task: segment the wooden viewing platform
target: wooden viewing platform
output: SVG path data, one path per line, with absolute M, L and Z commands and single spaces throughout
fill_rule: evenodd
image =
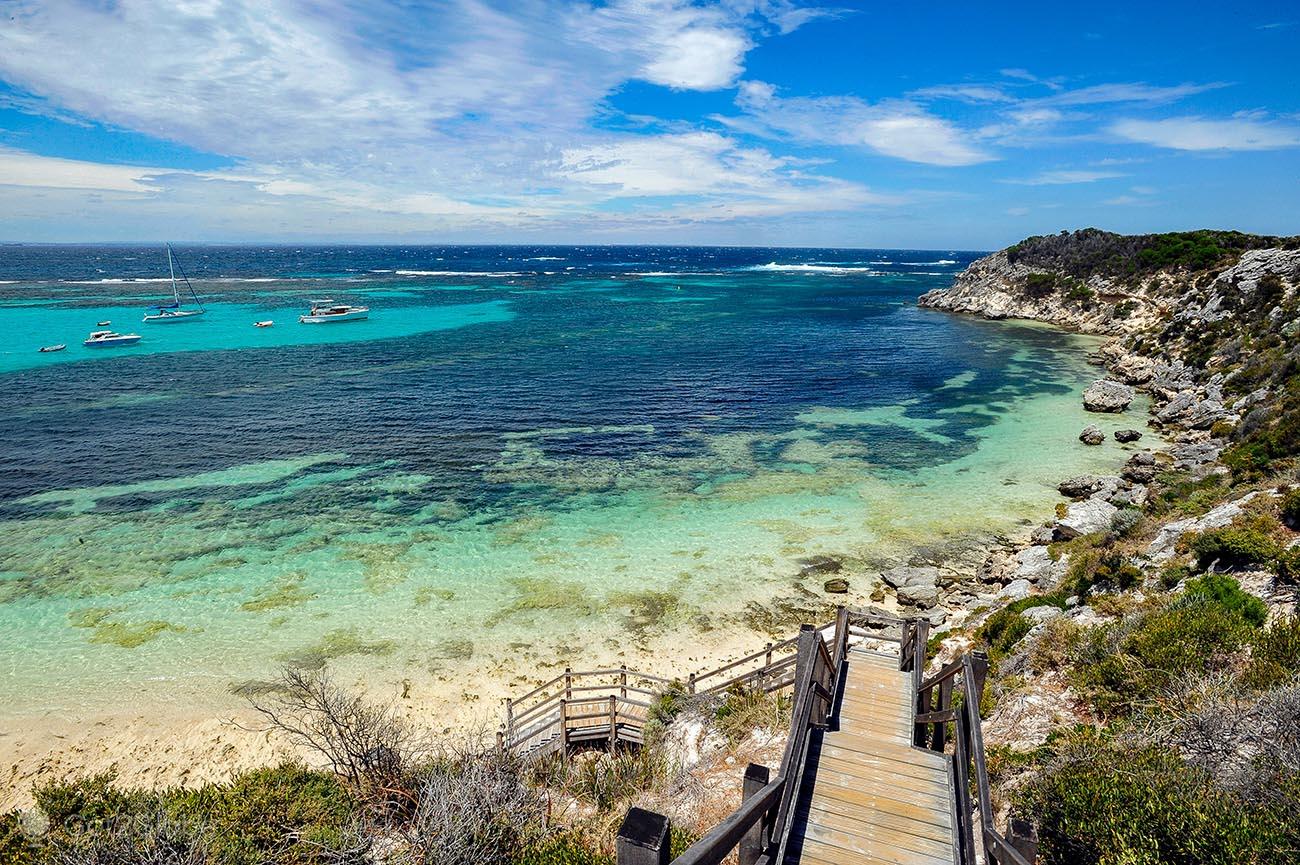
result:
M 711 671 L 691 674 L 681 683 L 624 669 L 566 672 L 506 705 L 506 718 L 498 737 L 499 745 L 527 757 L 568 751 L 584 743 L 640 745 L 651 701 L 670 686 L 694 694 L 716 694 L 739 688 L 769 692 L 792 689 L 791 727 L 778 772 L 753 764 L 745 771 L 743 804 L 675 860 L 671 865 L 719 865 L 734 852 L 739 865 L 1030 865 L 1037 854 L 1031 826 L 1013 818 L 1007 837 L 995 828 L 979 712 L 988 662 L 981 652 L 968 653 L 927 678 L 925 674 L 929 622 L 840 609 L 833 623 L 803 626 L 798 636 Z M 664 816 L 632 807 L 618 836 L 618 865 L 668 865 L 669 823 Z

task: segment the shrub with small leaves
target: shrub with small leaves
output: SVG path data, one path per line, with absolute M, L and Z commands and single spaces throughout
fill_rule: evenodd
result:
M 1279 509 L 1282 520 L 1289 528 L 1300 529 L 1300 487 L 1292 487 L 1283 495 L 1279 503 Z
M 1196 555 L 1199 566 L 1204 568 L 1216 565 L 1225 568 L 1248 568 L 1254 566 L 1267 566 L 1273 562 L 1281 551 L 1277 536 L 1277 523 L 1267 514 L 1256 513 L 1240 516 L 1227 526 L 1196 533 L 1187 540 L 1187 547 Z

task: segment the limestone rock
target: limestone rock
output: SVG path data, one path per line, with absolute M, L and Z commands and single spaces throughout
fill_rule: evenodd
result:
M 1014 579 L 1008 584 L 998 593 L 998 597 L 1003 600 L 1012 601 L 1020 600 L 1030 595 L 1032 588 L 1030 582 L 1026 579 Z
M 1112 364 L 1110 368 L 1113 374 L 1123 382 L 1132 385 L 1141 385 L 1150 381 L 1155 376 L 1155 363 L 1149 358 L 1132 354 L 1126 354 Z
M 898 599 L 901 604 L 923 608 L 933 607 L 939 601 L 939 589 L 935 586 L 926 586 L 922 585 L 906 586 L 897 587 L 896 591 Z
M 1136 441 L 1142 438 L 1142 432 L 1132 429 L 1117 430 L 1114 434 L 1115 440 L 1122 443 L 1127 443 Z
M 940 575 L 939 568 L 932 566 L 898 566 L 882 572 L 881 576 L 884 582 L 895 589 L 919 587 L 937 587 Z
M 1088 425 L 1079 435 L 1079 440 L 1088 445 L 1100 445 L 1105 439 L 1105 433 L 1096 425 Z
M 1120 474 L 1123 479 L 1138 484 L 1145 484 L 1153 480 L 1157 472 L 1156 462 L 1154 456 L 1148 452 L 1142 452 L 1133 455 L 1125 464 Z
M 1085 390 L 1083 397 L 1084 406 L 1088 411 L 1109 413 L 1122 412 L 1127 408 L 1134 398 L 1134 391 L 1132 387 L 1116 381 L 1105 379 L 1098 379 Z
M 1079 499 L 1087 498 L 1099 489 L 1101 485 L 1100 479 L 1093 475 L 1080 475 L 1062 482 L 1057 487 L 1058 491 L 1063 495 L 1070 498 Z
M 842 563 L 833 557 L 821 555 L 800 559 L 801 568 L 800 577 L 806 577 L 824 574 L 839 573 L 842 569 Z
M 1039 586 L 1055 584 L 1063 574 L 1066 567 L 1065 560 L 1053 561 L 1046 546 L 1031 546 L 1020 550 L 1015 555 L 1016 567 L 1014 574 L 1014 579 L 1022 579 Z
M 1167 561 L 1173 557 L 1178 539 L 1188 532 L 1198 532 L 1226 526 L 1243 513 L 1243 505 L 1257 496 L 1258 492 L 1252 492 L 1235 501 L 1222 504 L 1198 518 L 1190 518 L 1169 523 L 1163 526 L 1156 537 L 1148 546 L 1147 553 L 1150 558 L 1157 562 Z
M 1074 502 L 1067 506 L 1066 516 L 1055 523 L 1056 535 L 1062 539 L 1069 539 L 1080 536 L 1108 530 L 1118 508 L 1104 501 L 1091 499 L 1081 502 Z
M 843 594 L 848 592 L 849 586 L 848 580 L 843 578 L 832 578 L 825 581 L 824 586 L 824 591 L 833 594 Z
M 1050 605 L 1041 605 L 1024 610 L 1019 614 L 1037 624 L 1041 624 L 1064 615 L 1063 611 L 1058 607 Z

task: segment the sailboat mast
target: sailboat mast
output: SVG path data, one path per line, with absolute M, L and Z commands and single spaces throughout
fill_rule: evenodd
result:
M 171 246 L 165 243 L 168 257 L 170 277 L 176 305 L 179 309 L 180 303 L 179 293 L 175 277 L 175 271 Z

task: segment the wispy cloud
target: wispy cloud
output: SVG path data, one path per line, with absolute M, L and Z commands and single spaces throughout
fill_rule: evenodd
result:
M 780 97 L 772 85 L 762 82 L 742 82 L 737 102 L 753 130 L 792 137 L 798 140 L 867 147 L 883 155 L 913 162 L 942 166 L 963 166 L 988 161 L 994 157 L 975 146 L 958 126 L 925 110 L 914 102 L 899 100 L 871 104 L 856 97 Z
M 1124 177 L 1122 173 L 1107 171 L 1083 170 L 1056 170 L 1043 172 L 1035 176 L 1021 179 L 1009 179 L 1004 182 L 1020 185 L 1036 186 L 1049 185 L 1062 185 L 1090 183 L 1108 179 Z
M 1140 143 L 1171 149 L 1191 151 L 1242 151 L 1282 149 L 1300 146 L 1300 126 L 1264 121 L 1247 117 L 1224 119 L 1211 119 L 1193 116 L 1155 120 L 1133 119 L 1120 120 L 1109 127 L 1110 132 L 1121 138 Z

